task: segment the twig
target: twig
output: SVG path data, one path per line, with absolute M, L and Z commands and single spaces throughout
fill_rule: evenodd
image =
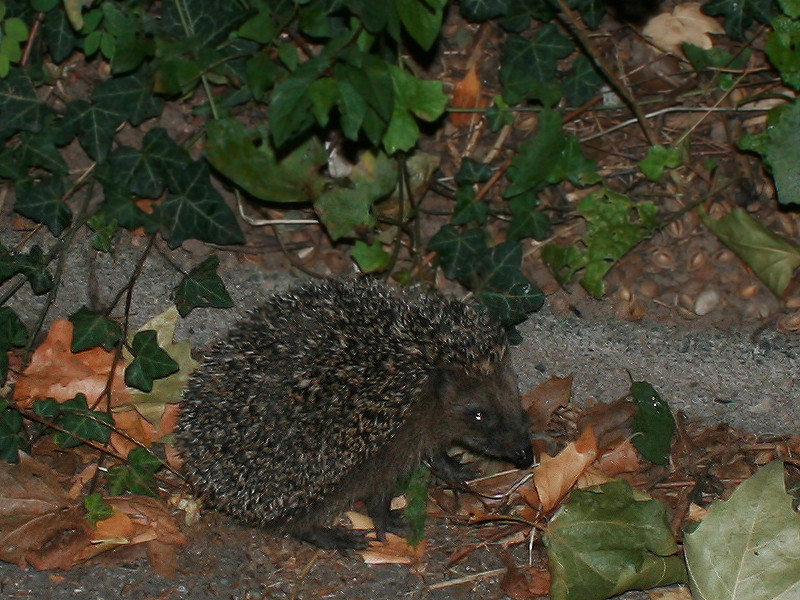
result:
M 498 568 L 500 569 L 495 569 L 444 581 L 429 585 L 427 589 L 431 590 L 442 589 L 481 579 L 492 577 L 504 574 L 507 569 L 505 568 Z
M 617 76 L 615 72 L 606 62 L 601 52 L 599 52 L 590 38 L 584 30 L 582 25 L 574 11 L 568 6 L 565 0 L 554 0 L 560 8 L 567 22 L 569 31 L 575 36 L 599 69 L 603 72 L 609 83 L 615 91 L 633 112 L 650 145 L 654 146 L 658 144 L 658 139 L 653 131 L 640 106 L 623 81 Z

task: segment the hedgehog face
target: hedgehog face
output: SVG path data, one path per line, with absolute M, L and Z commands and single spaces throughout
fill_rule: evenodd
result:
M 438 391 L 443 417 L 441 424 L 451 441 L 481 454 L 507 460 L 519 467 L 527 467 L 533 463 L 534 457 L 529 434 L 529 419 L 522 409 L 515 375 L 507 358 L 493 365 L 491 374 L 477 377 L 456 371 L 443 371 L 439 382 Z

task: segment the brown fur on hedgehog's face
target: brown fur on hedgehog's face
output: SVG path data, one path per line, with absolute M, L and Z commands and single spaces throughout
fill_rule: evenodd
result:
M 505 358 L 499 362 L 489 365 L 489 373 L 478 376 L 467 374 L 460 370 L 441 369 L 430 376 L 435 382 L 436 395 L 441 407 L 442 417 L 438 425 L 447 436 L 450 442 L 487 456 L 508 460 L 520 468 L 530 466 L 534 460 L 529 430 L 530 422 L 522 408 L 515 375 L 509 359 Z

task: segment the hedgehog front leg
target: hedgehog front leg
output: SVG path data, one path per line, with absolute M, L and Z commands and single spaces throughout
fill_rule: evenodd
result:
M 336 550 L 342 552 L 350 550 L 360 550 L 369 547 L 369 542 L 363 532 L 359 531 L 350 530 L 343 527 L 312 527 L 307 529 L 292 532 L 293 536 L 303 541 L 324 549 Z
M 431 455 L 429 462 L 432 469 L 437 476 L 448 484 L 457 488 L 461 488 L 465 486 L 465 482 L 475 478 L 476 474 L 472 469 L 458 460 L 448 455 L 446 450 L 438 450 Z

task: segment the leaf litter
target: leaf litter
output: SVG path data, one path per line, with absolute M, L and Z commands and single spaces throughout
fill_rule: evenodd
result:
M 534 441 L 540 463 L 531 470 L 509 470 L 497 462 L 481 460 L 475 463 L 486 475 L 469 483 L 467 491 L 432 488 L 427 510 L 428 518 L 464 524 L 475 543 L 466 542 L 451 551 L 449 565 L 455 565 L 488 543 L 496 547 L 505 566 L 501 586 L 512 598 L 531 598 L 550 591 L 552 598 L 602 598 L 612 593 L 682 580 L 683 559 L 677 553 L 684 529 L 706 516 L 692 538 L 689 569 L 709 569 L 692 563 L 699 547 L 718 547 L 719 526 L 714 521 L 741 521 L 717 517 L 736 504 L 733 489 L 775 458 L 789 460 L 800 451 L 800 437 L 764 439 L 738 433 L 725 426 L 701 427 L 676 414 L 675 431 L 642 426 L 635 401 L 627 396 L 610 403 L 586 402 L 584 407 L 572 402 L 572 377 L 548 379 L 522 399 L 539 433 Z M 179 480 L 161 480 L 158 498 L 129 493 L 101 498 L 110 513 L 92 526 L 79 499 L 94 486 L 99 474 L 96 451 L 84 445 L 66 451 L 44 436 L 34 442 L 37 459 L 22 453 L 16 465 L 0 465 L 0 559 L 41 569 L 65 568 L 134 547 L 141 547 L 159 573 L 169 576 L 177 569 L 177 551 L 187 542 L 174 516 L 175 505 L 189 506 L 188 520 L 197 516 L 196 502 L 165 497 L 164 486 L 175 489 Z M 101 404 L 110 386 L 114 431 L 109 446 L 118 459 L 140 450 L 151 473 L 161 465 L 142 449 L 168 438 L 176 423 L 179 393 L 194 365 L 187 344 L 173 344 L 175 314 L 166 314 L 150 323 L 159 329 L 160 343 L 181 367 L 173 382 L 157 381 L 159 392 L 133 394 L 120 383 L 123 367 L 111 368 L 116 357 L 99 347 L 71 353 L 71 322 L 57 320 L 18 381 L 17 407 L 29 412 L 38 396 L 52 397 L 59 403 L 70 401 L 79 390 L 90 390 L 88 406 Z M 374 540 L 362 556 L 368 564 L 424 565 L 428 552 L 424 541 L 416 546 L 391 533 L 385 543 Z M 775 482 L 781 464 L 779 460 L 753 478 L 772 471 L 772 486 L 763 493 L 765 505 L 783 502 L 782 524 L 797 520 Z M 669 463 L 653 464 L 637 451 L 636 438 L 661 435 L 658 447 L 669 451 Z M 518 565 L 507 551 L 526 543 L 533 549 L 527 565 Z M 612 506 L 606 526 L 584 528 L 605 510 L 601 497 Z M 578 525 L 580 545 L 564 542 L 566 522 Z M 137 481 L 142 473 L 127 473 L 127 462 L 103 469 Z M 370 529 L 371 521 L 355 512 L 348 515 L 355 528 Z M 170 445 L 158 443 L 174 467 L 180 464 Z M 716 499 L 731 497 L 722 509 L 711 503 Z M 733 558 L 704 557 L 717 565 Z M 601 576 L 597 564 L 614 565 Z M 647 536 L 657 535 L 658 544 L 650 547 Z M 629 510 L 638 515 L 629 520 L 621 516 Z M 599 579 L 594 585 L 582 568 Z M 736 531 L 726 533 L 728 544 L 736 536 Z M 142 483 L 141 493 L 155 493 Z M 636 507 L 651 507 L 641 516 Z

